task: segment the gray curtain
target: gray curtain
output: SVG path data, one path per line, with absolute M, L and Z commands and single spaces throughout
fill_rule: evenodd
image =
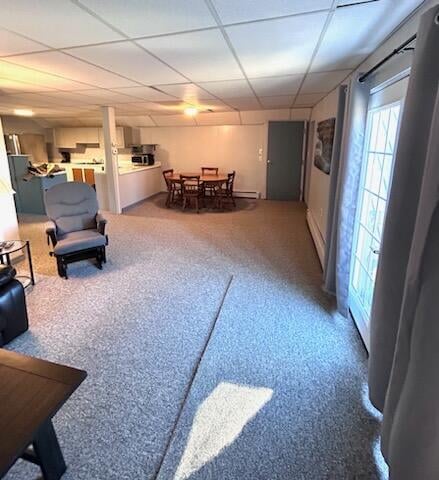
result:
M 439 46 L 439 6 L 435 6 L 424 14 L 421 19 L 408 91 L 404 110 L 384 231 L 372 310 L 369 381 L 370 397 L 373 404 L 383 412 L 382 450 L 390 468 L 390 478 L 396 480 L 437 480 L 439 476 L 439 94 L 438 90 L 439 74 L 438 50 Z
M 349 85 L 347 107 L 342 109 L 344 101 L 340 95 L 339 109 L 337 120 L 344 118 L 341 127 L 342 135 L 339 155 L 334 154 L 332 167 L 329 199 L 331 207 L 328 213 L 328 227 L 326 236 L 325 251 L 324 287 L 327 291 L 336 295 L 338 311 L 344 316 L 348 316 L 349 310 L 349 290 L 350 268 L 353 236 L 363 153 L 364 139 L 367 117 L 367 109 L 370 91 L 368 83 L 358 83 L 358 76 L 354 75 Z M 337 152 L 337 137 L 335 139 L 335 152 Z
M 340 178 L 340 160 L 346 110 L 346 101 L 348 90 L 347 85 L 340 85 L 338 92 L 338 100 L 336 121 L 332 157 L 331 161 L 330 184 L 328 203 L 327 225 L 325 245 L 324 270 L 324 287 L 326 291 L 334 295 L 336 294 L 336 255 L 337 235 L 338 213 L 339 198 L 340 188 L 337 186 Z

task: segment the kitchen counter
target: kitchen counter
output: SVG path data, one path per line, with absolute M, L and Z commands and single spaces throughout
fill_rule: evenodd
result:
M 151 166 L 135 166 L 128 163 L 119 166 L 119 194 L 121 209 L 126 208 L 162 191 L 164 187 L 161 171 L 161 163 L 157 162 Z M 107 210 L 109 205 L 107 189 L 106 173 L 101 171 L 95 172 L 96 189 L 98 196 L 99 205 L 101 209 Z
M 122 175 L 130 174 L 135 173 L 140 171 L 144 171 L 154 169 L 161 168 L 161 162 L 157 162 L 153 165 L 149 166 L 141 166 L 127 165 L 119 166 L 119 174 Z

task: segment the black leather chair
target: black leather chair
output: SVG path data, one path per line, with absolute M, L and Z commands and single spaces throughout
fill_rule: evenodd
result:
M 14 278 L 16 274 L 16 270 L 11 266 L 6 266 L 0 265 L 0 346 L 3 346 L 28 329 L 28 319 L 26 305 L 25 294 L 23 286 L 18 280 Z

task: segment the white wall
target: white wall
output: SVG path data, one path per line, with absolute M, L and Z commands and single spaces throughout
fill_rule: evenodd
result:
M 326 229 L 329 192 L 329 186 L 330 176 L 314 166 L 312 162 L 308 206 L 308 208 L 323 240 L 324 240 Z M 318 123 L 332 117 L 336 117 L 338 101 L 338 90 L 334 90 L 313 108 L 311 120 L 315 121 L 314 142 L 312 146 L 312 153 L 311 158 L 313 162 L 314 152 L 317 135 L 316 131 Z
M 258 192 L 264 199 L 266 194 L 266 152 L 268 129 L 268 120 L 308 120 L 311 112 L 307 107 L 300 109 L 287 109 L 252 111 L 240 111 L 241 125 L 227 125 L 221 124 L 221 118 L 218 118 L 219 125 L 141 127 L 140 134 L 142 143 L 155 143 L 159 145 L 155 158 L 162 163 L 162 169 L 171 168 L 180 172 L 198 172 L 202 166 L 217 166 L 223 171 L 236 171 L 235 190 L 243 192 Z
M 318 242 L 325 241 L 328 205 L 330 176 L 325 174 L 312 165 L 311 170 L 309 210 L 309 216 L 321 235 L 320 239 L 313 237 L 319 250 Z M 356 72 L 364 72 L 368 70 L 417 31 L 420 17 L 422 13 L 434 5 L 437 5 L 437 0 L 428 0 L 412 17 L 386 40 L 370 57 L 357 68 Z M 380 69 L 371 79 L 371 86 L 379 85 L 410 67 L 413 56 L 410 52 L 405 54 L 397 56 Z M 337 110 L 338 86 L 316 105 L 312 110 L 311 119 L 316 121 L 316 128 L 319 121 L 336 116 Z M 399 91 L 408 84 L 406 80 L 398 86 Z M 351 75 L 344 83 L 350 81 Z
M 45 135 L 46 129 L 42 127 L 36 122 L 30 118 L 21 117 L 17 116 L 2 116 L 1 121 L 2 121 L 4 134 L 18 134 L 29 133 Z
M 235 190 L 240 191 L 253 191 L 260 192 L 265 196 L 265 176 L 266 164 L 264 155 L 266 128 L 263 124 L 260 125 L 237 125 L 186 127 L 154 127 L 141 129 L 141 143 L 155 143 L 159 145 L 156 154 L 156 159 L 161 162 L 163 169 L 172 168 L 179 172 L 199 172 L 202 166 L 217 166 L 224 172 L 236 171 Z
M 5 193 L 0 185 L 0 240 L 6 240 L 19 239 L 18 226 L 17 218 L 14 200 L 12 193 Z M 5 183 L 8 189 L 11 185 L 9 167 L 3 135 L 2 122 L 0 118 L 0 178 L 4 187 Z

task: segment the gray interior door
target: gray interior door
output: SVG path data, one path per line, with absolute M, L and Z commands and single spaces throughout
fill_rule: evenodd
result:
M 274 200 L 300 200 L 301 192 L 301 172 L 303 157 L 304 122 L 282 121 L 277 121 L 273 122 L 269 122 L 268 129 L 267 183 L 267 198 Z

